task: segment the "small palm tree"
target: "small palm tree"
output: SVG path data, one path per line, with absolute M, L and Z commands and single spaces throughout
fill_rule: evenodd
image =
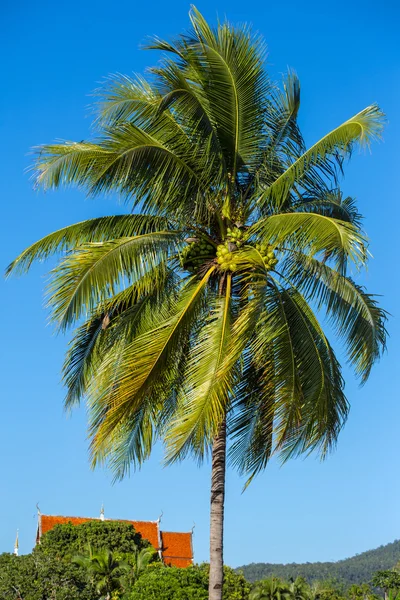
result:
M 369 585 L 365 584 L 358 585 L 353 583 L 348 590 L 348 595 L 351 600 L 367 600 L 371 599 L 375 597 Z
M 116 559 L 112 552 L 106 549 L 98 550 L 93 550 L 89 547 L 88 555 L 77 555 L 71 560 L 76 564 L 86 569 L 90 578 L 96 587 L 97 592 L 106 600 L 110 600 L 113 592 L 122 588 L 122 581 L 124 574 L 129 568 L 128 564 L 122 561 Z
M 260 581 L 256 583 L 254 587 L 249 596 L 249 600 L 290 600 L 292 597 L 291 593 L 288 587 L 282 582 L 278 579 L 273 577 L 272 578 Z
M 129 569 L 126 574 L 125 579 L 127 583 L 126 587 L 131 587 L 139 578 L 147 568 L 149 564 L 153 561 L 155 557 L 155 553 L 154 548 L 150 547 L 140 549 L 136 547 L 133 552 L 130 552 L 126 559 L 127 564 L 129 565 Z
M 249 481 L 266 467 L 273 453 L 285 459 L 317 449 L 323 457 L 334 446 L 349 411 L 340 364 L 317 315 L 324 311 L 338 335 L 356 372 L 364 382 L 385 346 L 385 315 L 376 302 L 351 276 L 368 262 L 367 241 L 356 204 L 338 190 L 338 177 L 356 142 L 366 146 L 381 133 L 383 116 L 377 105 L 369 106 L 323 137 L 307 150 L 297 123 L 300 100 L 300 83 L 290 71 L 281 91 L 270 81 L 264 69 L 264 44 L 248 30 L 223 23 L 213 30 L 195 8 L 191 13 L 192 31 L 171 43 L 157 40 L 150 46 L 166 54 L 147 80 L 116 77 L 101 92 L 97 125 L 99 134 L 96 140 L 43 146 L 36 161 L 36 183 L 45 189 L 74 184 L 94 195 L 109 192 L 120 192 L 133 212 L 86 221 L 61 229 L 30 246 L 9 266 L 9 272 L 26 272 L 34 261 L 65 252 L 53 273 L 48 296 L 52 315 L 62 331 L 78 323 L 64 366 L 68 408 L 85 398 L 88 403 L 93 464 L 106 460 L 119 478 L 148 458 L 157 438 L 165 441 L 167 463 L 192 455 L 201 461 L 211 452 L 210 600 L 221 600 L 223 577 L 223 528 L 227 437 L 231 438 L 229 459 Z
M 310 587 L 307 583 L 303 577 L 297 577 L 294 581 L 292 578 L 287 586 L 288 593 L 290 600 L 310 600 Z

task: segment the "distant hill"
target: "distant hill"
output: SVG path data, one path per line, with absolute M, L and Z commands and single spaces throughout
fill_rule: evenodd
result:
M 238 568 L 244 575 L 248 581 L 253 582 L 274 575 L 286 580 L 292 577 L 303 576 L 310 583 L 317 580 L 333 578 L 343 583 L 346 587 L 354 583 L 368 583 L 376 571 L 390 569 L 400 561 L 400 540 L 395 540 L 394 542 L 362 553 L 346 559 L 335 562 L 320 562 L 299 564 L 295 563 L 287 564 L 253 563 Z

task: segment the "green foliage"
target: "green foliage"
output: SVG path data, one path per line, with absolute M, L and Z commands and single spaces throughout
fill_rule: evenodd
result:
M 34 548 L 34 555 L 44 555 L 56 558 L 65 558 L 69 560 L 77 554 L 84 554 L 89 546 L 98 549 L 106 549 L 120 556 L 124 554 L 133 553 L 138 549 L 149 547 L 151 543 L 142 539 L 140 534 L 134 530 L 132 524 L 118 521 L 97 521 L 93 520 L 79 525 L 66 524 L 58 525 L 42 536 L 40 544 Z
M 158 600 L 169 600 L 173 598 L 177 600 L 206 600 L 208 597 L 208 578 L 205 571 L 196 567 L 190 567 L 186 569 L 181 569 L 173 567 L 160 567 L 152 567 L 147 570 L 134 586 L 132 591 L 128 598 L 130 600 L 140 600 L 155 598 Z
M 209 566 L 204 564 L 199 566 L 194 566 L 183 569 L 159 566 L 149 567 L 135 585 L 127 600 L 149 600 L 153 598 L 159 600 L 208 600 L 208 576 Z M 248 600 L 250 587 L 242 575 L 235 573 L 233 569 L 225 566 L 224 575 L 223 600 Z
M 109 599 L 113 593 L 123 589 L 123 577 L 129 570 L 129 565 L 121 560 L 117 560 L 111 551 L 106 549 L 98 550 L 93 550 L 89 545 L 89 552 L 84 555 L 78 555 L 73 558 L 72 562 L 83 568 L 87 573 L 89 581 L 93 582 L 99 595 L 104 596 Z
M 250 594 L 250 600 L 289 600 L 289 593 L 288 588 L 283 582 L 276 578 L 272 578 L 257 582 L 254 586 Z
M 19 557 L 8 554 L 0 555 L 0 598 L 6 600 L 46 600 L 53 598 L 60 600 L 92 600 L 98 596 L 96 589 L 130 589 L 149 563 L 157 559 L 153 549 L 147 540 L 143 540 L 130 524 L 116 521 L 91 521 L 81 525 L 75 526 L 70 524 L 58 525 L 42 536 L 40 545 L 36 546 L 31 554 Z M 87 555 L 88 546 L 96 548 L 91 557 Z M 85 554 L 81 559 L 73 560 L 76 554 Z
M 335 562 L 325 562 L 297 564 L 286 564 L 254 563 L 238 568 L 244 573 L 247 580 L 254 582 L 258 580 L 273 576 L 287 580 L 300 576 L 305 578 L 310 583 L 320 580 L 333 580 L 343 583 L 347 588 L 353 584 L 359 585 L 371 582 L 376 571 L 384 569 L 389 570 L 400 560 L 400 540 L 378 548 L 361 553 L 353 557 Z
M 395 591 L 400 591 L 400 573 L 393 569 L 389 570 L 380 570 L 375 573 L 372 579 L 372 584 L 376 587 L 380 588 L 387 592 L 390 590 Z
M 290 600 L 308 600 L 310 596 L 310 590 L 308 585 L 305 579 L 301 577 L 297 577 L 295 580 L 291 579 L 287 587 Z
M 355 584 L 351 585 L 348 591 L 348 597 L 352 600 L 371 600 L 376 597 L 374 593 L 370 587 L 367 583 L 364 583 L 360 585 Z
M 95 596 L 95 589 L 83 570 L 67 561 L 61 560 L 47 556 L 38 556 L 34 554 L 18 557 L 2 553 L 0 557 L 0 599 L 5 600 L 47 600 L 51 598 L 57 598 L 57 600 L 92 600 Z
M 153 567 L 160 564 L 158 556 L 152 547 L 147 547 L 139 549 L 138 547 L 134 552 L 132 552 L 123 555 L 124 562 L 128 566 L 121 580 L 123 585 L 124 589 L 131 589 L 136 581 L 137 581 L 146 570 L 149 565 Z
M 238 572 L 225 565 L 224 571 L 223 600 L 247 600 L 250 590 L 251 586 L 247 581 L 242 573 Z
M 305 579 L 301 577 L 287 581 L 273 577 L 255 583 L 250 594 L 250 600 L 376 600 L 376 597 L 368 584 L 357 585 L 353 585 L 346 591 L 344 585 L 332 579 L 314 581 L 311 585 L 307 583 Z
M 320 581 L 316 581 L 311 587 L 311 593 L 313 597 L 317 600 L 345 600 L 345 595 L 346 597 L 344 586 L 343 584 L 331 578 L 326 580 Z

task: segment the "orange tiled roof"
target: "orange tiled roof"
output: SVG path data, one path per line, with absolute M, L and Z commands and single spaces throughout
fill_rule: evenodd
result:
M 51 530 L 55 526 L 59 524 L 66 524 L 70 523 L 73 525 L 79 525 L 91 521 L 101 519 L 97 519 L 82 517 L 71 517 L 57 516 L 41 515 L 40 518 L 41 523 L 40 528 L 40 536 Z M 141 534 L 142 538 L 148 540 L 155 549 L 159 551 L 159 539 L 158 524 L 155 520 L 154 522 L 119 520 L 117 521 L 131 523 L 136 531 Z
M 191 533 L 165 532 L 161 532 L 162 546 L 162 556 L 165 564 L 181 567 L 186 567 L 192 564 L 193 560 L 192 541 Z

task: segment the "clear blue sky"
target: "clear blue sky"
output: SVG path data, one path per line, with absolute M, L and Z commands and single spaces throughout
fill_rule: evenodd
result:
M 339 559 L 400 538 L 399 424 L 400 420 L 399 389 L 400 339 L 398 298 L 400 293 L 398 249 L 400 68 L 398 34 L 400 11 L 397 0 L 359 0 L 266 2 L 262 0 L 201 0 L 197 6 L 211 21 L 226 14 L 232 22 L 250 22 L 265 36 L 269 49 L 269 71 L 275 79 L 290 66 L 296 68 L 302 84 L 301 124 L 308 144 L 376 100 L 388 114 L 383 143 L 373 145 L 371 154 L 356 152 L 346 171 L 343 190 L 357 197 L 370 237 L 374 258 L 363 280 L 370 290 L 383 295 L 382 302 L 391 313 L 389 351 L 375 369 L 368 384 L 361 390 L 346 368 L 347 393 L 353 407 L 337 450 L 324 464 L 313 458 L 295 461 L 281 468 L 274 462 L 242 496 L 242 481 L 231 471 L 228 476 L 226 512 L 226 561 L 233 566 L 254 561 L 286 562 Z M 63 391 L 59 374 L 68 338 L 56 335 L 46 323 L 43 296 L 47 266 L 35 267 L 28 277 L 1 282 L 1 322 L 0 517 L 0 551 L 12 551 L 16 528 L 20 529 L 21 551 L 29 552 L 35 539 L 35 503 L 47 514 L 97 516 L 103 500 L 108 518 L 156 519 L 163 509 L 163 527 L 168 530 L 190 530 L 195 521 L 195 554 L 199 562 L 208 556 L 209 467 L 198 468 L 190 462 L 163 470 L 158 449 L 140 473 L 113 487 L 107 471 L 92 472 L 88 466 L 84 408 L 67 419 L 62 410 Z M 25 171 L 31 160 L 28 153 L 32 146 L 57 139 L 80 140 L 89 137 L 89 94 L 107 74 L 141 72 L 155 61 L 157 55 L 138 49 L 148 35 L 170 36 L 187 27 L 189 3 L 183 0 L 142 2 L 128 1 L 82 0 L 6 3 L 0 9 L 0 41 L 3 85 L 0 96 L 2 236 L 0 265 L 4 268 L 21 249 L 46 233 L 73 222 L 123 210 L 111 199 L 86 200 L 83 194 L 69 190 L 44 194 L 35 192 Z

